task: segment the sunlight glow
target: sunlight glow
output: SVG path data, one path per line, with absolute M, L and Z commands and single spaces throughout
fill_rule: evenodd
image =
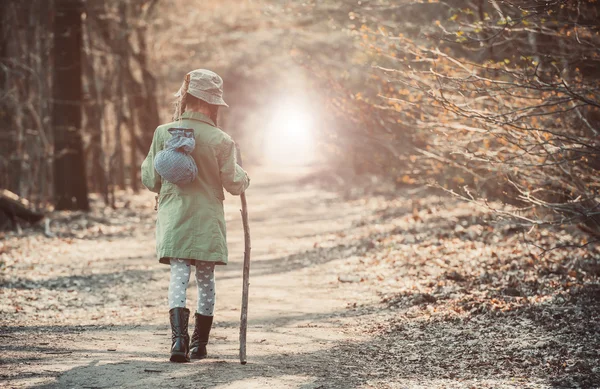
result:
M 272 118 L 269 122 L 265 139 L 265 162 L 270 164 L 285 165 L 305 165 L 313 162 L 315 155 L 315 150 L 316 146 L 313 132 L 314 122 L 314 118 L 310 110 L 306 105 L 296 101 L 286 102 L 275 108 Z

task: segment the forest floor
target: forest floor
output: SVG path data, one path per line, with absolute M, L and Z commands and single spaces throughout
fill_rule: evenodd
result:
M 393 197 L 385 194 L 341 198 L 338 192 L 325 190 L 300 171 L 294 175 L 254 168 L 248 196 L 252 242 L 252 255 L 248 341 L 248 365 L 239 365 L 238 342 L 243 244 L 238 197 L 225 200 L 231 265 L 217 268 L 217 308 L 208 359 L 186 364 L 168 363 L 170 339 L 166 301 L 169 269 L 154 258 L 154 200 L 151 193 L 124 196 L 117 210 L 100 206 L 97 200 L 91 214 L 55 212 L 50 227 L 56 237 L 46 237 L 41 227 L 26 228 L 21 234 L 6 233 L 0 241 L 0 387 L 17 388 L 338 388 L 497 388 L 600 387 L 600 267 L 598 250 L 590 246 L 544 252 L 535 245 L 583 243 L 576 231 L 536 230 L 525 235 L 509 224 L 493 224 L 489 215 L 472 205 L 424 188 L 401 189 Z M 195 305 L 194 281 L 188 291 L 188 308 Z

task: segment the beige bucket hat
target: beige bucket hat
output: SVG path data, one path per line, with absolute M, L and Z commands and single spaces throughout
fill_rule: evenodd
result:
M 183 97 L 187 93 L 210 104 L 228 107 L 228 106 L 223 99 L 223 81 L 221 77 L 212 71 L 204 69 L 197 69 L 188 73 L 185 77 L 182 85 L 179 90 L 175 95 L 177 97 Z

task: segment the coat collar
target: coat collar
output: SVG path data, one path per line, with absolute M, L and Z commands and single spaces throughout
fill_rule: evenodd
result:
M 186 119 L 195 120 L 207 123 L 214 127 L 216 127 L 215 123 L 206 115 L 202 113 L 198 112 L 189 111 L 185 111 L 181 116 L 182 119 Z

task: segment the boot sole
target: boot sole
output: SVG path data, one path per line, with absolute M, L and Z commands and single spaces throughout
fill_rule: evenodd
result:
M 170 359 L 171 362 L 174 362 L 183 363 L 191 361 L 185 353 L 177 352 L 176 353 L 172 353 Z
M 198 351 L 199 347 L 197 346 L 193 346 L 195 347 L 191 347 L 190 352 L 190 359 L 195 360 L 205 359 L 209 356 L 206 354 L 199 354 Z

